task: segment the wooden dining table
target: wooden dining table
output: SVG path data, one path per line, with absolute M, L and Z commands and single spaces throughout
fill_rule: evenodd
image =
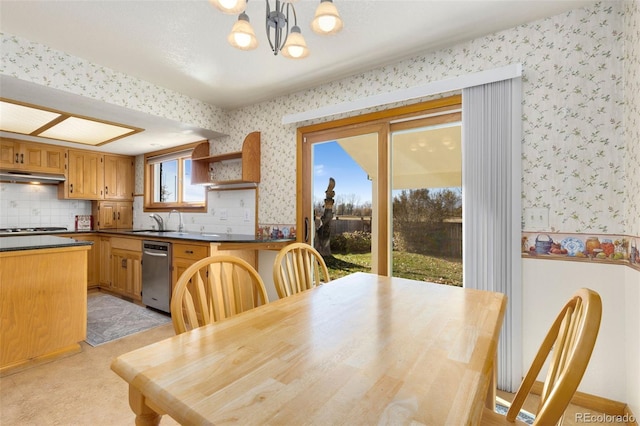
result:
M 162 415 L 167 414 L 183 425 L 230 424 L 249 425 L 352 425 L 387 424 L 462 425 L 478 423 L 484 406 L 491 404 L 495 389 L 494 373 L 497 345 L 506 305 L 506 296 L 500 293 L 470 289 L 365 273 L 355 273 L 315 288 L 265 305 L 216 323 L 198 328 L 119 356 L 110 367 L 129 384 L 129 401 L 138 425 L 158 424 Z

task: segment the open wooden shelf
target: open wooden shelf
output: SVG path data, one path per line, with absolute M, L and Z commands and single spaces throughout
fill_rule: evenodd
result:
M 241 186 L 244 184 L 256 184 L 260 182 L 260 132 L 252 132 L 245 137 L 241 151 L 215 155 L 209 155 L 209 142 L 204 142 L 196 146 L 192 153 L 192 184 L 209 184 L 215 186 Z M 210 171 L 214 170 L 215 163 L 231 160 L 241 160 L 241 177 L 237 179 L 221 181 L 210 181 Z

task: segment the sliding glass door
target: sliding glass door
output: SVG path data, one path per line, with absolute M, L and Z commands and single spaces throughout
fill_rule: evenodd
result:
M 419 104 L 298 129 L 298 215 L 299 239 L 312 244 L 324 254 L 333 277 L 360 270 L 385 275 L 404 276 L 432 281 L 445 282 L 434 274 L 420 278 L 406 273 L 402 258 L 423 254 L 405 245 L 401 254 L 396 255 L 393 251 L 398 249 L 394 226 L 393 205 L 401 190 L 417 190 L 432 188 L 433 180 L 426 180 L 443 173 L 426 165 L 416 168 L 414 164 L 423 162 L 412 149 L 419 146 L 424 135 L 438 133 L 438 126 L 459 131 L 460 109 L 460 95 Z M 459 197 L 460 178 L 458 172 L 457 181 L 447 180 L 439 188 L 448 188 Z M 454 221 L 460 205 L 454 202 L 447 220 Z M 461 284 L 461 264 L 457 262 L 460 279 L 447 284 Z M 327 240 L 324 225 L 330 222 L 331 232 Z M 411 173 L 419 183 L 411 183 Z M 456 148 L 459 156 L 459 135 Z M 451 167 L 459 170 L 459 164 Z M 405 233 L 405 242 L 410 242 Z

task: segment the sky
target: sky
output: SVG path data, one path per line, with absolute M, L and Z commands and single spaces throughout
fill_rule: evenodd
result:
M 191 161 L 185 161 L 184 197 L 184 201 L 199 201 L 203 200 L 205 192 L 205 187 L 202 185 L 190 185 L 191 179 Z M 171 193 L 169 201 L 175 201 L 176 191 L 174 186 L 177 178 L 177 163 L 176 159 L 171 161 L 166 161 L 162 163 L 163 182 L 167 184 L 168 189 Z
M 340 146 L 336 141 L 321 143 L 314 144 L 313 157 L 314 167 L 313 184 L 314 204 L 319 201 L 323 201 L 330 177 L 333 177 L 336 182 L 334 190 L 336 194 L 334 200 L 341 196 L 349 199 L 350 194 L 357 194 L 356 203 L 361 205 L 366 202 L 371 202 L 372 184 L 367 175 L 360 167 Z

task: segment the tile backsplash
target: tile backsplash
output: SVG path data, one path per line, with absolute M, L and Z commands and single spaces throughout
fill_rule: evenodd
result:
M 242 189 L 242 190 L 208 191 L 208 208 L 206 213 L 183 213 L 183 222 L 185 230 L 191 232 L 208 232 L 213 233 L 254 235 L 256 231 L 257 194 L 255 189 Z M 141 229 L 156 227 L 156 222 L 149 217 L 149 213 L 143 212 L 143 196 L 136 196 L 134 200 L 134 228 Z M 177 213 L 170 214 L 164 212 L 159 214 L 163 219 L 168 229 L 178 229 L 179 217 Z
M 28 226 L 40 226 L 65 227 L 70 230 L 75 230 L 75 215 L 91 215 L 91 202 L 83 200 L 61 200 L 57 198 L 57 185 L 40 185 L 9 183 L 0 183 L 0 228 Z
M 75 229 L 75 215 L 91 215 L 91 201 L 81 200 L 60 200 L 57 195 L 57 185 L 39 185 L 8 183 L 0 183 L 0 228 L 49 226 L 64 227 L 71 231 Z M 257 221 L 256 215 L 257 207 L 256 189 L 245 190 L 208 191 L 208 211 L 204 213 L 183 213 L 183 220 L 186 231 L 196 232 L 229 233 L 252 235 L 256 233 Z M 154 228 L 156 224 L 143 209 L 143 196 L 136 196 L 134 200 L 134 228 Z M 169 229 L 177 229 L 179 217 L 175 212 L 170 217 L 168 212 L 160 213 Z

